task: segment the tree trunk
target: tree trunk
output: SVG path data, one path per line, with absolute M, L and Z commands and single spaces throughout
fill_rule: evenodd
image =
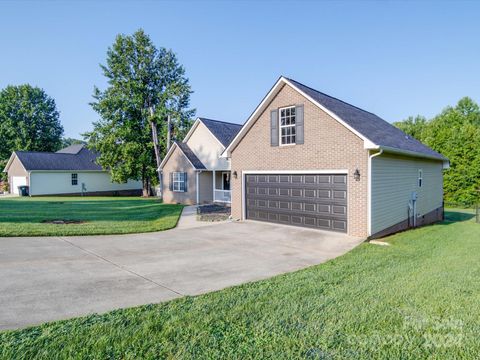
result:
M 171 119 L 170 115 L 168 115 L 167 122 L 167 147 L 166 151 L 168 152 L 170 148 L 171 144 Z
M 142 196 L 145 197 L 149 197 L 150 195 L 150 182 L 148 178 L 144 178 L 142 181 L 143 186 L 142 191 Z
M 149 106 L 150 114 L 150 120 L 149 120 L 151 128 L 152 134 L 152 140 L 154 147 L 155 154 L 157 166 L 157 170 L 156 172 L 158 176 L 158 178 L 160 189 L 161 195 L 163 195 L 162 177 L 159 171 L 160 166 L 161 162 L 159 146 L 158 141 L 158 135 L 157 126 L 153 119 L 154 112 L 153 107 Z

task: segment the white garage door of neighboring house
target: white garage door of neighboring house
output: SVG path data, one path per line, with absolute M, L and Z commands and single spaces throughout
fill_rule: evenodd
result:
M 10 192 L 14 194 L 19 194 L 18 187 L 27 185 L 27 178 L 23 176 L 13 176 L 12 179 L 11 187 Z

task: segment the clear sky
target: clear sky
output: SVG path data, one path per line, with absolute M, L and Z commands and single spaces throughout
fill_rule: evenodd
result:
M 389 121 L 401 120 L 410 115 L 420 114 L 430 117 L 440 112 L 445 106 L 455 104 L 462 96 L 469 96 L 480 103 L 480 2 L 407 1 L 403 2 L 288 2 L 284 1 L 234 2 L 74 1 L 18 1 L 10 2 L 0 1 L 0 89 L 10 84 L 28 83 L 41 87 L 56 100 L 66 136 L 75 137 L 90 129 L 97 116 L 89 106 L 94 84 L 104 89 L 105 83 L 98 64 L 105 62 L 106 51 L 118 33 L 130 34 L 142 27 L 157 45 L 173 49 L 186 69 L 193 90 L 192 105 L 200 116 L 240 123 L 245 121 L 280 75 L 285 75 L 319 90 L 375 113 Z

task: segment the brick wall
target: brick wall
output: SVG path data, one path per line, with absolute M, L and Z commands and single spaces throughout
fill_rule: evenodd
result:
M 348 235 L 366 237 L 368 229 L 367 221 L 368 153 L 363 147 L 363 140 L 354 134 L 326 113 L 302 96 L 288 85 L 285 84 L 238 145 L 231 153 L 231 170 L 238 173 L 237 179 L 232 177 L 232 216 L 236 219 L 242 219 L 242 170 L 335 170 L 348 169 Z M 304 145 L 270 147 L 270 111 L 276 108 L 304 103 Z M 360 181 L 355 181 L 352 174 L 358 168 L 361 175 Z

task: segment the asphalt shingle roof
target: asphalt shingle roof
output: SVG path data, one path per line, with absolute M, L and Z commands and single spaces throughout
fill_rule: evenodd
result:
M 196 169 L 207 169 L 204 165 L 198 158 L 186 143 L 180 142 L 176 142 L 176 143 L 185 155 L 195 168 Z
M 291 79 L 287 79 L 297 88 L 308 95 L 320 104 L 335 114 L 346 123 L 361 134 L 377 145 L 396 149 L 409 151 L 434 157 L 443 160 L 447 160 L 444 156 L 433 150 L 405 133 L 391 124 L 374 114 L 318 91 Z
M 89 170 L 92 171 L 101 171 L 102 167 L 95 162 L 97 157 L 95 153 L 88 149 L 83 145 L 72 145 L 76 147 L 72 150 L 72 146 L 61 150 L 55 153 L 49 152 L 39 152 L 17 151 L 15 153 L 27 171 L 36 170 L 50 170 L 81 171 Z
M 243 126 L 239 124 L 230 123 L 217 120 L 210 119 L 204 118 L 199 118 L 207 127 L 217 139 L 221 142 L 223 146 L 227 147 L 240 130 Z
M 84 148 L 84 144 L 74 144 L 67 147 L 56 152 L 57 153 L 78 154 L 78 152 Z

